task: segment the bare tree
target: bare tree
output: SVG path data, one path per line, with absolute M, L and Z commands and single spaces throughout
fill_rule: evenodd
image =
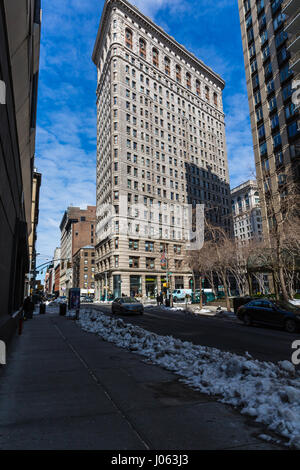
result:
M 288 235 L 290 225 L 295 227 L 295 220 L 299 225 L 300 191 L 299 185 L 291 167 L 288 167 L 278 180 L 278 184 L 274 182 L 278 175 L 276 173 L 264 175 L 263 180 L 259 182 L 264 185 L 266 206 L 267 221 L 269 228 L 269 235 L 266 241 L 268 246 L 267 248 L 268 256 L 267 262 L 275 280 L 275 284 L 279 285 L 284 299 L 289 301 L 289 294 L 286 281 L 287 255 Z M 275 289 L 276 297 L 279 298 L 279 292 L 275 285 Z
M 224 289 L 227 310 L 230 311 L 231 309 L 229 297 L 228 293 L 229 287 L 227 279 L 227 276 L 231 261 L 232 253 L 232 243 L 228 236 L 226 232 L 223 228 L 219 226 L 215 226 L 206 221 L 207 234 L 215 249 L 214 264 L 214 270 L 222 284 Z

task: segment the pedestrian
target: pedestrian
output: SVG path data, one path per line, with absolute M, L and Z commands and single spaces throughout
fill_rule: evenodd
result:
M 33 315 L 34 307 L 34 305 L 30 297 L 29 296 L 24 300 L 23 305 L 23 311 L 24 319 L 32 319 Z
M 160 292 L 159 299 L 159 304 L 162 305 L 163 305 L 163 296 L 162 292 Z
M 160 296 L 158 293 L 156 298 L 157 302 L 157 306 L 161 305 L 160 304 Z

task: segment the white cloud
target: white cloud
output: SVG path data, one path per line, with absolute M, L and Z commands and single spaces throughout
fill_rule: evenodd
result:
M 250 127 L 249 110 L 247 96 L 243 93 L 237 93 L 227 97 L 227 103 L 226 103 L 228 110 L 225 121 L 226 123 L 226 137 L 229 166 L 229 171 L 231 183 L 231 187 L 234 187 L 249 179 L 255 178 L 255 166 L 253 148 L 251 129 Z

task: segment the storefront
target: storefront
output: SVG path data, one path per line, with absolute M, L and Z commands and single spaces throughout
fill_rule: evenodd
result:
M 114 298 L 122 297 L 121 296 L 121 276 L 119 275 L 114 275 L 113 278 L 113 294 Z
M 133 297 L 142 293 L 142 281 L 141 276 L 130 276 L 130 296 Z
M 152 298 L 150 297 L 155 298 L 157 294 L 157 277 L 155 276 L 147 277 L 146 275 L 145 280 L 145 284 L 146 296 Z

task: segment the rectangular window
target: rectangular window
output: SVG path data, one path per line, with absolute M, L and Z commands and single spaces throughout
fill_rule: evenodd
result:
M 255 105 L 259 104 L 261 101 L 261 96 L 260 91 L 259 91 L 255 93 L 254 96 Z
M 288 132 L 288 136 L 291 137 L 292 137 L 296 136 L 299 132 L 297 124 L 297 121 L 294 122 L 287 127 Z
M 280 133 L 277 133 L 277 134 L 273 136 L 273 146 L 275 147 L 279 147 L 277 146 L 281 145 L 281 137 Z
M 287 63 L 280 72 L 280 78 L 281 82 L 282 82 L 288 78 L 292 73 L 293 72 L 289 69 L 289 65 Z
M 262 126 L 258 127 L 258 135 L 260 139 L 264 137 L 265 135 L 265 130 L 264 125 L 260 125 Z
M 260 145 L 259 150 L 260 148 L 260 154 L 261 156 L 266 154 L 267 152 L 267 146 L 266 142 L 264 142 Z
M 256 111 L 256 115 L 257 121 L 258 121 L 263 118 L 263 114 L 262 109 L 260 106 Z
M 274 108 L 275 110 L 277 106 L 277 102 L 275 97 L 274 97 L 270 99 L 268 103 L 269 107 L 269 110 L 270 112 L 274 110 Z
M 275 42 L 277 48 L 278 47 L 286 40 L 288 36 L 286 32 L 284 30 L 276 34 L 275 38 Z
M 276 114 L 272 117 L 271 122 L 271 128 L 274 129 L 279 125 L 279 119 L 277 114 Z
M 275 88 L 274 84 L 274 80 L 272 79 L 268 81 L 266 85 L 267 91 L 268 94 L 272 92 L 272 90 L 273 92 Z
M 292 94 L 292 84 L 290 83 L 282 89 L 283 100 L 285 100 L 289 98 Z
M 270 75 L 272 74 L 272 67 L 271 63 L 268 63 L 264 68 L 265 77 L 267 78 L 271 76 Z
M 295 107 L 294 103 L 289 103 L 285 108 L 285 113 L 286 119 L 288 119 L 294 115 L 296 110 Z
M 139 258 L 137 257 L 129 257 L 129 267 L 132 268 L 139 268 Z

